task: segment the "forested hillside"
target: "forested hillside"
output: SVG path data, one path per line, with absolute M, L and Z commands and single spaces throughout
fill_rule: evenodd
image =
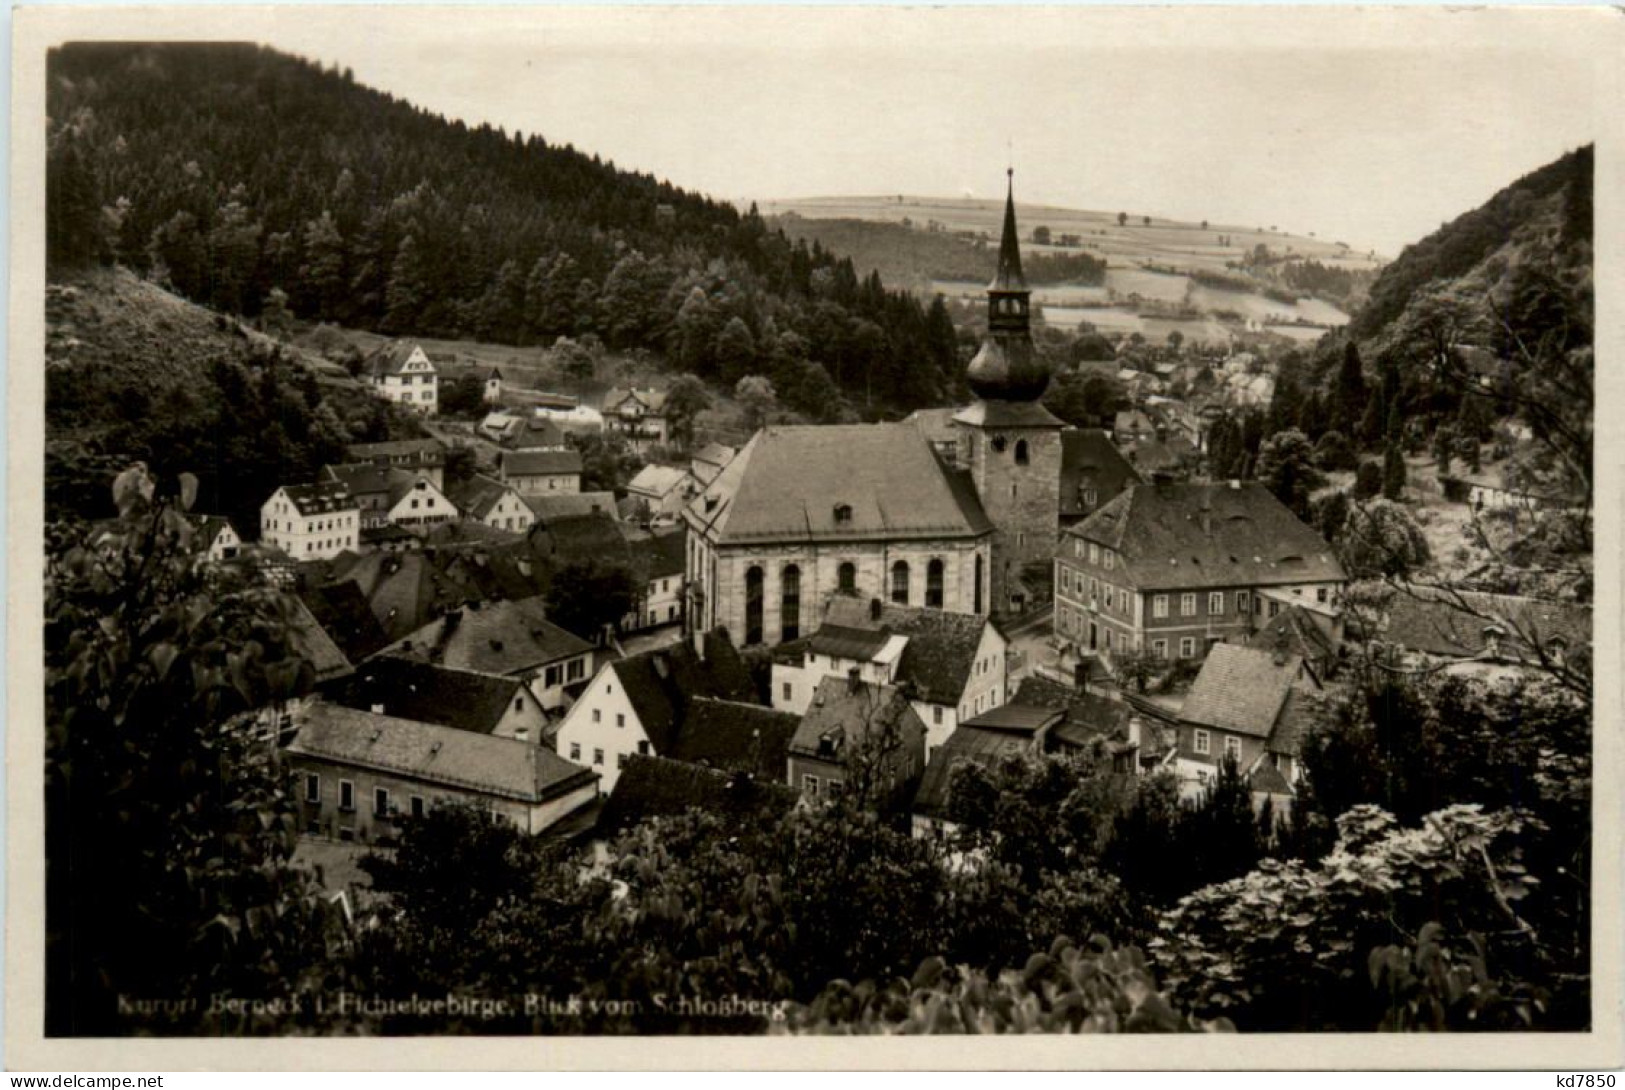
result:
M 53 269 L 117 261 L 195 301 L 229 314 L 256 315 L 279 288 L 296 316 L 388 332 L 525 344 L 593 333 L 612 348 L 663 352 L 678 368 L 731 384 L 747 373 L 767 374 L 790 406 L 827 409 L 838 386 L 870 405 L 906 408 L 938 401 L 961 381 L 953 328 L 945 307 L 892 291 L 816 245 L 793 244 L 749 214 L 533 135 L 447 120 L 355 83 L 352 76 L 250 44 L 71 44 L 52 53 L 49 65 L 48 253 Z
M 1455 464 L 1476 475 L 1482 458 L 1497 463 L 1496 480 L 1541 494 L 1577 496 L 1590 492 L 1594 402 L 1593 329 L 1592 150 L 1588 145 L 1529 175 L 1410 247 L 1380 274 L 1351 325 L 1322 339 L 1310 359 L 1284 358 L 1264 435 L 1294 428 L 1318 448 L 1369 452 L 1387 459 L 1430 451 L 1445 473 Z M 1213 438 L 1221 466 L 1237 460 L 1239 438 L 1219 431 Z
M 1593 147 L 1587 145 L 1515 181 L 1478 208 L 1457 217 L 1427 237 L 1406 248 L 1395 261 L 1384 268 L 1371 289 L 1369 301 L 1351 323 L 1351 333 L 1361 340 L 1373 337 L 1394 321 L 1417 291 L 1432 281 L 1463 276 L 1501 247 L 1536 214 L 1537 207 L 1557 200 L 1560 210 L 1558 245 L 1569 250 L 1584 243 L 1589 254 L 1592 226 Z
M 49 517 L 107 517 L 114 513 L 106 481 L 133 461 L 141 461 L 166 480 L 188 471 L 199 477 L 198 511 L 227 516 L 244 531 L 258 526 L 260 504 L 280 484 L 313 480 L 323 464 L 342 460 L 345 445 L 416 434 L 416 426 L 402 411 L 368 394 L 341 369 L 184 300 L 121 269 L 78 271 L 48 288 L 46 311 L 46 500 Z

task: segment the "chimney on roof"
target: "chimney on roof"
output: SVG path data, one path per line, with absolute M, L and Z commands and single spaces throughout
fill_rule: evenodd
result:
M 1138 716 L 1130 716 L 1127 725 L 1127 739 L 1129 744 L 1137 748 L 1143 746 L 1143 736 L 1144 724 L 1142 719 Z

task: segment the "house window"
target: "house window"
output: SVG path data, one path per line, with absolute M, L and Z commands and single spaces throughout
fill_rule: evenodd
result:
M 856 593 L 856 566 L 850 562 L 843 562 L 838 569 L 838 590 L 844 593 L 851 594 Z
M 1328 589 L 1323 587 L 1317 589 L 1316 594 L 1318 603 L 1326 603 L 1328 599 Z
M 1181 658 L 1190 658 L 1195 656 L 1196 639 L 1192 637 L 1185 637 L 1180 640 L 1180 649 L 1179 654 Z
M 353 812 L 355 808 L 354 801 L 354 783 L 347 780 L 340 780 L 339 810 L 346 812 Z
M 1280 602 L 1272 600 L 1268 604 L 1268 616 L 1271 618 L 1278 616 L 1280 608 Z
M 593 751 L 593 764 L 596 766 L 602 766 L 604 763 L 604 750 L 601 748 L 595 748 Z
M 1209 615 L 1222 614 L 1224 611 L 1224 605 L 1225 595 L 1221 592 L 1209 592 L 1208 611 Z
M 764 588 L 764 577 L 762 567 L 754 566 L 747 569 L 745 577 L 745 644 L 760 644 L 763 640 Z
M 628 755 L 624 753 L 618 755 L 617 760 L 617 769 L 624 769 L 627 762 Z
M 377 788 L 375 792 L 375 816 L 384 817 L 389 816 L 390 806 L 389 793 L 387 789 Z
M 1104 553 L 1103 563 L 1106 570 L 1112 570 L 1114 566 L 1114 553 L 1108 548 Z
M 782 683 L 782 701 L 788 703 L 793 701 L 793 684 L 789 682 Z
M 545 674 L 544 687 L 550 688 L 558 686 L 561 682 L 562 678 L 562 667 L 557 665 L 546 667 Z
M 307 803 L 320 803 L 320 777 L 316 774 L 306 774 L 305 779 L 305 799 Z
M 939 706 L 933 707 L 933 723 L 940 725 L 943 721 L 943 709 Z
M 1195 593 L 1185 593 L 1181 595 L 1181 615 L 1187 617 L 1196 615 L 1197 609 L 1197 597 Z
M 1224 739 L 1224 755 L 1226 759 L 1235 761 L 1239 764 L 1241 757 L 1241 744 L 1240 739 L 1232 736 L 1226 736 Z
M 624 728 L 625 724 L 625 718 L 624 713 L 616 713 L 616 724 L 617 728 Z
M 1167 618 L 1169 609 L 1169 599 L 1167 594 L 1160 594 L 1153 597 L 1153 616 L 1156 618 Z
M 839 797 L 844 781 L 832 780 L 827 781 L 826 787 L 828 796 L 834 798 Z
M 1211 753 L 1211 743 L 1209 731 L 1198 729 L 1194 731 L 1193 747 L 1196 754 L 1207 755 Z
M 1097 491 L 1093 489 L 1087 489 L 1084 494 L 1084 502 L 1086 507 L 1094 507 L 1097 501 Z
M 906 605 L 909 599 L 909 566 L 905 561 L 899 560 L 893 564 L 891 574 L 892 587 L 891 592 L 891 600 L 895 603 Z
M 1166 659 L 1168 645 L 1166 639 L 1154 639 L 1151 644 L 1153 655 L 1159 659 Z
M 581 757 L 581 747 L 580 743 L 571 743 L 569 756 L 572 761 L 579 761 Z
M 1091 542 L 1088 547 L 1088 558 L 1090 563 L 1094 564 L 1099 562 L 1099 546 L 1095 543 Z
M 638 753 L 641 755 L 649 755 L 651 751 L 650 748 L 650 743 L 646 740 L 638 742 Z
M 411 816 L 415 819 L 421 819 L 425 813 L 425 800 L 419 796 L 412 796 L 410 799 L 410 808 Z
M 1245 615 L 1250 613 L 1251 600 L 1249 592 L 1243 591 L 1236 594 L 1236 606 L 1238 613 Z
M 804 774 L 803 779 L 803 789 L 805 793 L 811 796 L 817 796 L 819 792 L 819 777 L 809 774 Z
M 594 708 L 591 712 L 591 719 L 593 723 L 597 724 L 601 722 L 601 709 Z
M 567 664 L 566 673 L 566 677 L 568 681 L 573 681 L 581 679 L 585 674 L 585 670 L 586 660 L 578 658 L 571 661 Z
M 1071 588 L 1070 571 L 1063 567 L 1060 570 L 1060 580 L 1062 592 L 1071 593 Z
M 513 710 L 516 712 L 523 710 L 523 697 L 516 697 L 514 701 L 514 706 Z
M 1014 452 L 1014 456 L 1015 462 L 1019 465 L 1025 465 L 1029 464 L 1029 450 L 1027 441 L 1023 439 L 1016 441 Z
M 793 641 L 799 637 L 800 591 L 800 574 L 798 565 L 791 564 L 786 566 L 781 573 L 781 641 Z

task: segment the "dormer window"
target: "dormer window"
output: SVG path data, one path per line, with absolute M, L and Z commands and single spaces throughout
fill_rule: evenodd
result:
M 851 521 L 853 513 L 851 505 L 844 503 L 834 505 L 834 518 L 837 523 L 847 523 Z

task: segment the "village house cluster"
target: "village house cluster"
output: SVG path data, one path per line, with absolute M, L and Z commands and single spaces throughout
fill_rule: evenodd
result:
M 220 563 L 255 565 L 297 591 L 295 638 L 317 669 L 317 694 L 282 713 L 310 837 L 388 843 L 404 820 L 448 802 L 474 803 L 527 832 L 576 835 L 686 808 L 817 805 L 852 789 L 909 810 L 918 836 L 948 830 L 952 769 L 1020 753 L 1095 752 L 1127 776 L 1172 772 L 1186 796 L 1198 795 L 1230 760 L 1262 803 L 1289 810 L 1302 774 L 1300 747 L 1311 712 L 1336 689 L 1344 644 L 1364 640 L 1396 668 L 1505 676 L 1588 649 L 1590 609 L 1502 596 L 1405 597 L 1387 603 L 1375 625 L 1351 625 L 1345 594 L 1350 580 L 1331 545 L 1259 483 L 1206 478 L 1200 471 L 1209 421 L 1227 406 L 1268 404 L 1274 380 L 1248 356 L 1126 373 L 1135 403 L 1101 429 L 1068 427 L 1042 405 L 1050 372 L 1034 348 L 1012 196 L 1007 202 L 985 338 L 967 371 L 974 402 L 877 425 L 764 426 L 738 448 L 714 442 L 640 468 L 621 495 L 582 490 L 583 461 L 571 437 L 615 432 L 646 456 L 672 450 L 662 391 L 618 386 L 594 409 L 569 396 L 513 390 L 496 368 L 481 373 L 486 414 L 466 435 L 493 451 L 489 471 L 447 477 L 448 440 L 425 438 L 354 446 L 316 480 L 286 482 L 264 501 L 256 547 L 220 518 L 200 518 L 199 547 Z M 550 616 L 545 593 L 553 571 L 586 562 L 614 562 L 637 574 L 637 603 L 603 631 L 569 631 Z M 437 412 L 437 365 L 417 345 L 384 346 L 363 367 L 373 393 L 431 417 Z M 1538 505 L 1539 499 L 1452 477 L 1445 496 L 1473 507 Z M 1178 695 L 1147 693 L 1133 679 L 1147 668 L 1187 670 L 1190 684 Z

